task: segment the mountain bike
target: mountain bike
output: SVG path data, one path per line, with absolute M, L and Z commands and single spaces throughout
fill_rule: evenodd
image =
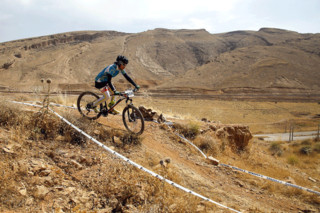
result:
M 131 133 L 138 135 L 142 134 L 144 130 L 144 119 L 142 114 L 139 109 L 135 107 L 132 103 L 132 97 L 134 97 L 134 92 L 136 92 L 136 89 L 132 90 L 133 89 L 128 89 L 116 96 L 120 96 L 120 97 L 115 104 L 108 108 L 107 102 L 105 102 L 99 105 L 95 108 L 92 107 L 94 102 L 99 99 L 98 95 L 90 91 L 86 91 L 80 94 L 77 100 L 77 107 L 80 114 L 90 120 L 96 120 L 102 115 L 106 117 L 110 114 L 112 114 L 113 109 L 122 101 L 126 100 L 126 106 L 122 112 L 122 118 L 125 128 Z

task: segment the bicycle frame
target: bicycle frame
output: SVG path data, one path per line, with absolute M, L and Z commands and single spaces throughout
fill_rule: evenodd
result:
M 92 106 L 93 101 L 99 99 L 98 95 L 90 91 L 86 91 L 80 94 L 77 100 L 77 106 L 79 113 L 90 120 L 96 120 L 102 115 L 106 117 L 109 113 L 114 115 L 113 111 L 116 106 L 122 101 L 126 100 L 126 105 L 123 110 L 122 114 L 122 118 L 125 128 L 131 133 L 141 135 L 144 130 L 144 119 L 142 114 L 139 109 L 134 106 L 132 98 L 137 90 L 129 89 L 125 91 L 117 94 L 111 94 L 114 100 L 114 96 L 120 96 L 118 100 L 108 109 L 107 101 L 106 100 L 102 103 L 99 103 L 100 112 L 97 112 Z M 94 113 L 89 115 L 92 111 Z M 104 107 L 103 105 L 104 102 Z
M 126 102 L 128 106 L 128 101 L 130 101 L 130 105 L 132 103 L 132 99 L 127 96 L 126 97 L 123 93 L 122 95 L 116 95 L 118 96 L 124 96 L 120 98 L 112 107 L 107 110 L 107 113 L 113 112 L 111 111 L 121 102 L 126 99 L 127 99 Z M 106 103 L 105 101 L 105 106 L 107 106 Z M 115 96 L 115 95 L 111 95 L 114 96 Z

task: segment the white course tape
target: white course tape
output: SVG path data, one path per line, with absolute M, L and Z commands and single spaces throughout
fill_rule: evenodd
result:
M 50 105 L 57 106 L 58 107 L 62 107 L 74 109 L 78 109 L 75 107 L 71 106 L 67 106 L 59 104 L 58 104 L 51 102 Z
M 225 208 L 234 212 L 240 213 L 241 212 L 231 208 L 219 203 L 199 194 L 184 187 L 174 182 L 169 180 L 154 172 L 134 162 L 122 155 L 111 149 L 100 142 L 77 127 L 60 115 L 53 110 L 51 108 L 50 111 L 60 118 L 62 120 L 72 127 L 80 133 L 87 137 L 87 138 L 106 150 L 107 151 L 121 159 L 130 164 L 145 172 L 146 172 L 155 177 L 170 184 L 171 185 L 195 196 L 219 206 Z M 41 108 L 43 106 L 32 104 L 19 102 L 15 101 L 11 101 L 11 102 L 30 106 L 39 107 Z
M 20 102 L 14 101 L 9 101 L 13 103 L 26 105 L 31 106 L 42 108 L 44 106 L 32 104 Z
M 234 169 L 238 171 L 240 171 L 257 177 L 268 180 L 279 183 L 284 185 L 294 187 L 303 190 L 320 195 L 320 192 L 316 191 L 303 187 L 293 184 L 283 181 L 272 178 L 267 176 L 252 172 L 242 169 L 232 166 L 225 164 L 220 163 L 220 165 Z
M 181 135 L 176 133 L 175 134 L 181 138 L 186 141 L 191 145 L 197 149 L 204 157 L 204 158 L 208 158 L 197 146 L 187 139 Z
M 148 173 L 153 176 L 159 179 L 168 183 L 173 186 L 182 190 L 186 192 L 194 195 L 209 202 L 213 203 L 221 207 L 225 208 L 234 212 L 241 212 L 236 210 L 219 203 L 201 195 L 184 187 L 165 178 L 158 174 L 157 174 L 150 170 L 134 162 L 122 155 L 111 149 L 100 142 L 77 127 L 64 118 L 60 115 L 51 109 L 50 109 L 53 113 L 61 119 L 80 133 L 87 137 L 87 138 L 106 150 L 107 151 L 123 160 L 128 163 L 134 166 L 143 171 Z
M 320 192 L 313 190 L 300 186 L 283 181 L 263 175 L 249 171 L 239 168 L 225 164 L 221 163 L 219 163 L 219 165 L 237 170 L 260 178 L 272 181 L 278 183 L 288 186 L 290 186 L 296 188 L 313 193 L 320 195 Z M 206 158 L 208 157 L 196 146 L 190 141 L 184 137 L 178 134 L 175 135 L 177 135 L 181 138 L 188 142 L 188 143 L 192 145 Z
M 204 157 L 204 158 L 208 158 L 197 146 L 183 136 L 177 133 L 174 134 L 176 135 L 187 142 L 199 151 Z M 166 122 L 163 124 L 165 124 L 170 128 L 171 128 L 170 125 L 174 124 L 171 122 Z M 154 120 L 154 122 L 159 124 L 160 123 Z
M 238 171 L 246 173 L 257 177 L 260 178 L 272 181 L 278 183 L 296 188 L 313 193 L 320 195 L 320 192 L 313 190 L 300 186 L 283 181 L 273 178 L 263 175 L 256 173 L 232 166 L 226 164 L 220 163 L 219 165 L 237 170 Z M 206 158 L 208 157 L 195 145 L 190 141 L 184 137 L 178 134 L 175 134 L 186 141 L 194 147 Z M 11 101 L 11 102 L 21 104 L 38 107 L 42 107 L 43 106 L 37 105 L 24 103 L 15 101 Z M 61 105 L 61 106 L 66 107 L 68 106 L 65 106 Z M 157 123 L 159 122 L 153 121 Z M 168 125 L 167 123 L 168 127 L 171 127 Z

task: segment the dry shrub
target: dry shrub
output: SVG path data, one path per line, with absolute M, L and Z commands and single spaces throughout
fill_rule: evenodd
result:
M 173 126 L 173 128 L 179 132 L 179 134 L 181 134 L 185 137 L 189 139 L 194 139 L 198 134 L 199 136 L 200 130 L 200 126 L 196 123 L 182 124 L 174 123 Z
M 110 212 L 123 212 L 129 209 L 134 212 L 195 212 L 199 199 L 195 199 L 194 195 L 189 195 L 182 191 L 168 184 L 141 171 L 135 167 L 117 159 L 108 158 L 108 163 L 102 165 L 100 171 L 101 171 L 87 178 L 82 179 L 82 184 L 94 191 L 101 197 L 100 203 L 92 209 L 96 209 L 99 205 L 103 207 L 107 206 L 111 207 Z
M 269 150 L 273 156 L 274 155 L 281 156 L 283 154 L 283 150 L 281 144 L 277 142 L 274 142 L 270 145 Z
M 17 107 L 18 106 L 5 102 L 1 102 L 0 107 L 0 126 L 2 126 L 7 128 L 11 126 L 14 126 L 19 125 L 21 119 L 20 119 L 19 115 L 23 114 L 21 109 Z M 10 106 L 8 105 L 10 104 Z
M 122 134 L 124 135 L 120 137 L 120 139 L 123 143 L 125 145 L 141 145 L 141 141 L 142 141 L 141 137 L 134 134 L 126 133 L 124 134 Z
M 282 194 L 290 198 L 297 199 L 301 199 L 308 203 L 312 204 L 310 205 L 319 206 L 320 204 L 320 198 L 318 195 L 308 192 L 302 190 L 297 188 L 291 187 L 285 187 L 279 192 Z
M 32 144 L 32 147 L 22 145 L 19 152 L 24 153 L 23 158 L 40 158 L 45 161 L 54 162 L 50 175 L 54 181 L 45 187 L 53 190 L 49 194 L 57 200 L 54 187 L 63 183 L 77 187 L 77 192 L 93 191 L 95 196 L 90 197 L 90 209 L 84 204 L 68 201 L 70 195 L 63 196 L 62 205 L 58 207 L 65 212 L 78 211 L 98 211 L 110 208 L 110 212 L 196 212 L 200 199 L 159 180 L 116 158 L 111 157 L 100 151 L 87 146 L 80 157 L 72 153 L 79 153 L 83 148 L 79 146 L 68 146 L 66 142 L 81 144 L 85 142 L 85 138 L 71 127 L 51 113 L 32 112 L 28 113 L 10 106 L 5 108 L 2 104 L 0 108 L 1 125 L 11 129 L 18 127 L 20 133 L 30 140 L 21 143 Z M 0 211 L 5 210 L 24 211 L 33 212 L 47 197 L 38 197 L 35 186 L 40 179 L 35 172 L 32 176 L 25 169 L 17 170 L 18 166 L 13 163 L 19 155 L 14 154 L 10 155 L 3 152 L 0 156 L 0 169 L 3 173 L 0 177 L 0 194 Z M 99 138 L 106 132 L 113 134 L 95 122 L 73 118 L 67 114 L 62 115 L 91 136 L 95 130 L 99 130 Z M 26 207 L 26 197 L 21 195 L 17 189 L 20 183 L 24 183 L 28 194 L 33 197 L 33 203 L 30 207 Z M 127 145 L 138 145 L 142 140 L 138 137 L 121 133 L 120 137 Z M 181 180 L 178 174 L 173 170 L 160 168 L 162 175 L 179 183 Z M 70 161 L 75 161 L 82 165 L 83 169 L 76 168 Z M 59 154 L 57 147 L 61 148 L 70 154 Z M 57 137 L 64 138 L 57 143 L 53 143 Z M 208 210 L 212 210 L 217 207 L 208 205 Z M 51 206 L 46 206 L 46 211 L 50 211 Z M 1 117 L 9 112 L 11 116 Z M 93 163 L 91 156 L 96 156 Z M 36 139 L 39 143 L 34 143 Z
M 286 196 L 289 197 L 293 198 L 294 197 L 301 196 L 303 193 L 304 192 L 300 189 L 292 187 L 282 187 L 280 192 Z
M 198 135 L 194 141 L 194 144 L 207 154 L 210 155 L 216 156 L 218 154 L 219 150 L 219 145 L 215 138 L 209 135 Z
M 311 146 L 307 145 L 308 146 L 304 146 L 300 148 L 300 153 L 304 155 L 310 155 L 312 152 L 313 151 Z
M 31 140 L 55 140 L 58 136 L 62 136 L 62 141 L 69 142 L 75 144 L 84 144 L 86 140 L 85 136 L 78 132 L 73 128 L 64 122 L 55 115 L 51 113 L 45 112 L 41 109 L 37 112 L 31 111 L 27 111 L 23 110 L 17 105 L 5 103 L 0 104 L 0 126 L 13 129 L 19 134 L 24 136 Z M 70 114 L 64 112 L 63 116 L 72 123 L 81 129 L 89 134 L 93 133 L 94 129 L 99 126 L 95 123 L 83 118 L 77 119 L 73 118 Z
M 287 162 L 291 165 L 297 165 L 299 162 L 298 158 L 296 157 L 298 156 L 292 155 L 287 158 Z

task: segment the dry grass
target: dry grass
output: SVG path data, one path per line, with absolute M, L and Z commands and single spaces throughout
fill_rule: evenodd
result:
M 169 117 L 193 120 L 201 120 L 203 117 L 212 122 L 227 124 L 242 124 L 250 126 L 250 130 L 254 133 L 259 133 L 288 132 L 291 125 L 295 125 L 295 131 L 316 130 L 320 121 L 320 119 L 311 118 L 319 113 L 319 103 L 308 103 L 270 102 L 259 102 L 237 101 L 227 101 L 195 99 L 194 100 L 180 99 L 167 99 L 147 97 L 137 97 L 135 101 L 137 103 L 153 109 Z
M 38 158 L 45 159 L 49 162 L 54 162 L 55 167 L 51 170 L 56 180 L 52 187 L 62 184 L 64 179 L 75 180 L 74 184 L 80 184 L 80 192 L 87 190 L 92 191 L 96 194 L 86 203 L 89 207 L 80 202 L 69 202 L 71 198 L 67 197 L 65 202 L 54 204 L 56 210 L 71 211 L 108 209 L 109 211 L 156 212 L 160 210 L 164 212 L 195 212 L 202 206 L 201 201 L 162 182 L 149 176 L 133 167 L 98 150 L 96 146 L 92 146 L 80 135 L 52 115 L 23 111 L 24 107 L 1 104 L 0 109 L 0 127 L 10 132 L 10 141 L 19 141 L 21 149 L 16 153 L 30 153 L 24 154 L 25 158 Z M 309 176 L 320 181 L 319 170 L 319 142 L 308 140 L 290 143 L 284 142 L 272 144 L 262 141 L 250 143 L 245 152 L 235 153 L 227 147 L 222 148 L 214 136 L 200 133 L 203 123 L 191 118 L 186 124 L 182 124 L 175 127 L 179 132 L 190 139 L 208 155 L 219 156 L 220 161 L 251 171 L 285 181 L 289 178 L 293 179 L 297 184 L 308 188 L 319 187 L 319 184 L 306 180 Z M 23 211 L 28 208 L 34 210 L 44 201 L 48 202 L 48 196 L 39 196 L 35 187 L 35 179 L 39 179 L 38 175 L 30 176 L 27 168 L 11 162 L 22 161 L 19 157 L 2 152 L 0 168 L 4 172 L 0 179 L 0 183 L 7 183 L 0 188 L 6 192 L 0 196 L 1 205 L 5 206 L 7 210 L 14 209 Z M 123 144 L 115 147 L 119 152 L 126 152 L 140 146 L 141 138 L 135 138 L 119 130 L 115 131 L 97 123 L 75 118 L 66 112 L 63 116 L 99 140 L 113 146 L 112 137 L 117 136 Z M 294 199 L 298 199 L 315 206 L 320 206 L 319 197 L 290 187 L 281 187 L 277 184 L 269 181 L 260 181 L 248 175 L 239 175 L 239 180 L 277 196 L 285 196 Z M 154 157 L 152 153 L 146 153 L 145 160 L 140 160 L 141 164 L 178 183 L 183 184 L 183 179 L 169 167 L 159 167 L 159 159 Z M 21 182 L 26 186 L 28 192 L 28 196 L 32 196 L 34 200 L 31 206 L 26 205 L 26 196 L 22 196 L 16 186 L 22 187 Z M 76 154 L 69 156 L 64 156 L 58 153 L 62 148 L 71 153 L 83 153 L 81 158 Z M 85 168 L 80 170 L 73 167 L 72 160 L 79 162 Z M 311 147 L 311 152 L 307 155 L 300 152 L 303 147 Z M 206 204 L 206 211 L 214 210 L 218 207 Z M 0 145 L 10 143 L 2 139 Z M 56 194 L 49 198 L 56 201 Z M 5 194 L 11 194 L 12 198 L 8 198 Z
M 220 153 L 222 148 L 220 142 L 219 144 L 218 140 L 213 137 L 209 135 L 200 135 L 196 137 L 194 141 L 194 144 L 198 147 L 205 153 L 208 155 L 216 156 Z
M 295 166 L 296 165 L 299 163 L 299 160 L 297 156 L 296 155 L 292 155 L 288 157 L 287 160 L 288 164 Z
M 183 135 L 185 137 L 189 139 L 194 139 L 198 134 L 199 136 L 200 130 L 200 125 L 198 123 L 194 122 L 189 122 L 188 124 L 174 123 L 173 127 L 178 133 Z
M 280 143 L 278 142 L 275 142 L 271 143 L 271 144 L 269 148 L 269 150 L 273 156 L 274 155 L 281 156 L 283 152 L 283 149 Z
M 21 107 L 7 104 L 0 104 L 0 128 L 4 128 L 13 133 L 9 140 L 19 144 L 17 149 L 13 149 L 13 153 L 0 152 L 0 168 L 2 172 L 0 179 L 1 186 L 0 205 L 0 211 L 27 211 L 31 212 L 52 211 L 77 212 L 96 211 L 119 212 L 196 212 L 201 200 L 193 196 L 164 183 L 126 163 L 103 152 L 93 145 L 89 144 L 85 138 L 52 114 L 43 112 L 25 111 Z M 110 130 L 96 123 L 81 119 L 75 119 L 67 113 L 62 115 L 87 133 L 94 135 L 112 145 L 111 137 L 115 135 L 120 138 L 124 145 L 123 147 L 118 147 L 119 151 L 125 146 L 140 146 L 141 138 L 123 133 Z M 159 167 L 156 171 L 165 177 L 180 183 L 182 178 L 172 169 Z M 47 168 L 31 172 L 29 163 L 34 160 L 43 162 Z M 63 194 L 57 189 L 64 185 L 68 189 L 77 188 L 77 193 Z M 46 189 L 50 192 L 42 195 L 38 188 L 43 186 Z M 206 209 L 212 210 L 217 207 L 206 203 Z M 1 147 L 8 143 L 0 137 Z M 45 180 L 50 182 L 41 182 Z

